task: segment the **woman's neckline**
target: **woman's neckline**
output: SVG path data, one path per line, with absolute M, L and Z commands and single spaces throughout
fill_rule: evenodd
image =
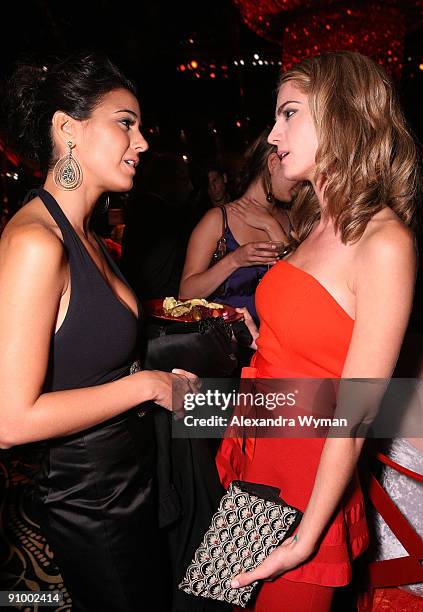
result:
M 326 287 L 314 276 L 310 273 L 295 265 L 286 259 L 284 259 L 277 263 L 282 263 L 286 264 L 295 270 L 303 274 L 311 279 L 319 286 L 334 303 L 347 318 L 354 323 L 356 321 L 334 297 Z

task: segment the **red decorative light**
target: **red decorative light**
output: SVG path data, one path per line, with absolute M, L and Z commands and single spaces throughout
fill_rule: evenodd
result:
M 17 167 L 20 165 L 21 161 L 19 157 L 12 150 L 8 148 L 4 142 L 3 142 L 0 137 L 0 152 L 2 152 L 5 156 L 13 165 Z
M 194 69 L 198 68 L 198 62 L 196 60 L 192 60 L 190 63 L 191 67 Z
M 305 57 L 333 50 L 348 50 L 361 52 L 383 66 L 396 78 L 400 78 L 402 67 L 405 30 L 405 18 L 399 9 L 374 2 L 368 5 L 366 9 L 360 8 L 347 10 L 341 7 L 328 10 L 314 11 L 297 18 L 295 22 L 285 28 L 282 55 L 282 70 L 288 69 L 294 64 Z
M 331 4 L 337 0 L 260 0 L 260 3 L 253 0 L 232 0 L 240 12 L 245 23 L 254 31 L 259 35 L 269 40 L 278 44 L 282 43 L 281 39 L 283 28 L 281 20 L 290 17 L 290 13 L 294 11 L 319 8 L 321 6 Z
M 179 69 L 182 72 L 186 70 L 186 66 L 184 64 L 180 64 Z
M 263 0 L 259 2 L 252 0 L 233 0 L 246 24 L 255 32 L 267 40 L 282 46 L 282 66 L 285 70 L 304 57 L 332 50 L 349 50 L 361 52 L 381 64 L 396 77 L 401 75 L 404 37 L 407 30 L 414 29 L 422 23 L 423 11 L 423 0 L 374 0 L 367 2 L 360 0 L 341 1 L 337 0 Z

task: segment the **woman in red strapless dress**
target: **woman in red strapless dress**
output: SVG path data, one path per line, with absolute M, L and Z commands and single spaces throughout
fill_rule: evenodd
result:
M 242 376 L 249 378 L 390 378 L 396 363 L 411 308 L 415 273 L 415 258 L 412 232 L 407 228 L 413 213 L 412 197 L 415 172 L 416 151 L 394 97 L 388 77 L 370 60 L 356 53 L 338 52 L 304 60 L 282 77 L 277 103 L 276 122 L 268 141 L 276 144 L 286 179 L 308 181 L 313 186 L 315 202 L 303 200 L 294 211 L 300 240 L 298 248 L 285 260 L 277 262 L 263 278 L 256 292 L 256 304 L 260 322 L 257 351 Z M 255 570 L 238 576 L 232 586 L 243 586 L 259 579 L 274 579 L 263 583 L 253 609 L 257 612 L 328 612 L 335 587 L 348 584 L 351 578 L 351 561 L 369 545 L 363 499 L 355 469 L 363 442 L 362 438 L 248 439 L 225 438 L 217 454 L 217 466 L 224 486 L 237 478 L 279 487 L 284 500 L 305 512 L 296 534 L 279 547 Z M 395 174 L 395 168 L 402 168 L 402 174 Z M 338 202 L 351 202 L 343 207 Z

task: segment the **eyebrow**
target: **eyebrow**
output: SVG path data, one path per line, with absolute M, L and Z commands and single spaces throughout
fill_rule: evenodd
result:
M 127 109 L 123 109 L 115 111 L 114 110 L 114 114 L 119 113 L 128 113 L 137 118 L 137 112 L 136 114 L 133 110 Z
M 291 103 L 295 103 L 300 104 L 302 103 L 300 101 L 292 100 L 288 100 L 278 107 L 276 114 L 279 117 L 283 110 L 285 106 Z

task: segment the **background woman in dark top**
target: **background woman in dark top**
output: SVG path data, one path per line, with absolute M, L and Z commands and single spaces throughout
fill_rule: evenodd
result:
M 73 601 L 72 611 L 137 611 L 154 574 L 155 515 L 153 475 L 155 448 L 150 406 L 130 410 L 149 399 L 171 410 L 173 381 L 183 390 L 189 390 L 191 374 L 176 370 L 174 374 L 154 371 L 129 374 L 135 356 L 140 309 L 135 296 L 102 245 L 88 227 L 97 199 L 106 191 L 124 192 L 130 190 L 140 155 L 148 146 L 140 131 L 140 111 L 133 86 L 107 58 L 80 55 L 46 67 L 19 65 L 10 80 L 5 120 L 17 151 L 39 162 L 47 174 L 44 185 L 7 225 L 0 243 L 0 442 L 2 448 L 47 439 L 37 487 L 41 523 Z
M 193 231 L 188 247 L 180 288 L 180 298 L 205 297 L 237 307 L 246 307 L 257 322 L 257 318 L 254 302 L 254 294 L 259 281 L 270 265 L 276 262 L 278 257 L 276 247 L 271 245 L 269 241 L 287 242 L 291 227 L 288 215 L 277 200 L 288 202 L 293 198 L 292 190 L 296 187 L 296 183 L 285 179 L 280 169 L 280 161 L 273 146 L 267 143 L 267 133 L 263 132 L 253 143 L 245 154 L 245 163 L 240 183 L 240 198 L 224 206 L 227 216 L 227 224 L 225 231 L 227 255 L 209 269 L 210 261 L 223 228 L 222 208 L 217 207 L 209 210 Z M 215 292 L 223 284 L 223 290 Z

